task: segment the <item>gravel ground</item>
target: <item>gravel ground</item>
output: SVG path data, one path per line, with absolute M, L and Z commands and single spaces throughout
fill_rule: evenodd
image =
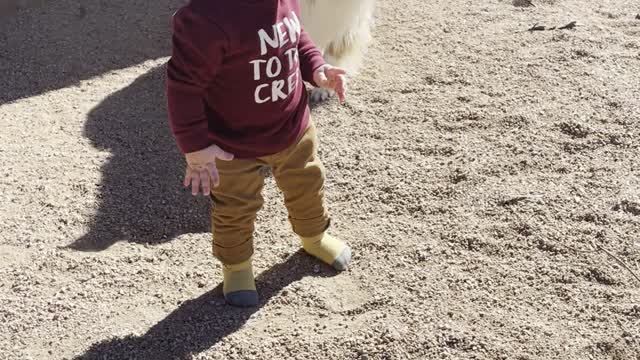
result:
M 162 81 L 169 48 L 168 18 L 181 1 L 14 0 L 20 10 L 6 10 L 0 20 L 0 327 L 0 359 L 640 359 L 640 282 L 633 273 L 640 276 L 640 19 L 640 3 L 628 1 L 534 0 L 531 7 L 524 1 L 380 0 L 372 45 L 361 73 L 352 81 L 349 102 L 342 107 L 334 100 L 313 109 L 328 173 L 327 194 L 334 220 L 333 232 L 354 246 L 353 268 L 339 275 L 301 252 L 287 222 L 284 206 L 271 178 L 264 191 L 267 202 L 258 220 L 256 264 L 261 307 L 244 311 L 226 306 L 220 292 L 221 269 L 210 253 L 208 202 L 190 197 L 179 185 L 183 164 L 166 124 Z M 548 29 L 577 21 L 576 28 L 528 31 L 535 23 Z

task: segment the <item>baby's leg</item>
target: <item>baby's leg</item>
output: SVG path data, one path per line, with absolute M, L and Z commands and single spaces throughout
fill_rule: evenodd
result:
M 289 219 L 295 233 L 299 235 L 306 252 L 316 257 L 340 271 L 345 270 L 351 258 L 351 250 L 345 243 L 325 233 L 329 225 L 329 216 L 324 205 L 324 168 L 317 155 L 318 140 L 315 127 L 311 124 L 300 141 L 283 152 L 272 156 L 273 174 L 277 184 L 283 193 L 286 207 L 289 213 Z
M 251 257 L 253 253 L 253 241 L 254 225 L 258 210 L 263 206 L 263 199 L 261 193 L 264 180 L 260 171 L 263 165 L 256 160 L 233 160 L 228 162 L 224 161 L 217 161 L 217 166 L 220 173 L 220 183 L 218 187 L 213 189 L 211 194 L 212 206 L 213 254 L 223 263 L 223 292 L 228 303 L 235 306 L 256 306 L 258 301 L 251 261 Z

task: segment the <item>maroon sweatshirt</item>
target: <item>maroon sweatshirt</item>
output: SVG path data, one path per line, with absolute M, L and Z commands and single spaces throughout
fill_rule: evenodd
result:
M 196 151 L 215 144 L 239 158 L 253 158 L 276 153 L 283 150 L 295 142 L 306 128 L 309 120 L 308 100 L 303 80 L 313 84 L 313 72 L 325 63 L 321 54 L 301 26 L 298 0 L 192 0 L 188 5 L 177 11 L 173 18 L 173 48 L 167 71 L 167 92 L 169 120 L 179 147 L 185 153 Z

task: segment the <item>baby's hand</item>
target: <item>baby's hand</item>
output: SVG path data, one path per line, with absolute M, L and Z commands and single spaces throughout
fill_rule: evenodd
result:
M 346 85 L 346 71 L 340 68 L 334 67 L 328 64 L 326 64 L 319 68 L 315 71 L 313 76 L 315 82 L 319 87 L 335 91 L 341 103 L 345 101 Z
M 192 195 L 197 196 L 201 187 L 203 195 L 207 195 L 211 192 L 211 183 L 215 189 L 219 184 L 219 176 L 216 164 L 216 159 L 227 161 L 233 160 L 234 156 L 215 145 L 211 145 L 205 149 L 185 154 L 187 165 L 184 181 L 184 187 L 192 186 Z

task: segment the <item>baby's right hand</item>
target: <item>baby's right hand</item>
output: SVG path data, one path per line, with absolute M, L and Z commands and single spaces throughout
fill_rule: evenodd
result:
M 219 176 L 216 164 L 216 159 L 227 161 L 233 160 L 234 156 L 215 145 L 211 145 L 205 149 L 190 153 L 185 154 L 187 165 L 184 181 L 184 187 L 192 186 L 192 195 L 197 196 L 201 187 L 203 195 L 209 195 L 212 183 L 214 188 L 219 185 Z

